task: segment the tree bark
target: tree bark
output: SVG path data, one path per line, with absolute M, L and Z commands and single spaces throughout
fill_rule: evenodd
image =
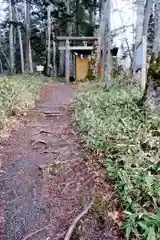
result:
M 111 5 L 111 0 L 108 0 L 107 4 L 108 8 L 107 17 L 108 17 L 107 22 L 107 33 L 105 37 L 106 37 L 107 45 L 107 65 L 104 70 L 104 74 L 106 86 L 108 85 L 111 79 L 111 49 L 112 45 L 111 40 L 111 9 L 112 3 Z
M 144 14 L 143 30 L 143 36 L 147 36 L 148 34 L 148 29 L 149 21 L 151 13 L 151 12 L 153 5 L 153 0 L 147 0 L 145 5 Z
M 1 52 L 7 63 L 8 68 L 11 72 L 10 62 L 5 53 L 3 47 L 1 43 L 1 39 L 0 42 L 0 48 Z
M 3 70 L 3 66 L 1 58 L 0 59 L 0 69 L 2 76 L 4 72 Z
M 155 7 L 155 36 L 154 43 L 153 52 L 156 53 L 160 53 L 160 0 L 156 0 Z
M 29 65 L 29 49 L 30 33 L 29 35 L 30 27 L 30 0 L 24 0 L 25 16 L 25 70 L 28 74 L 30 72 Z
M 107 1 L 109 0 L 103 0 L 103 3 L 101 3 L 101 13 L 100 24 L 97 34 L 98 39 L 97 48 L 97 52 L 95 68 L 96 68 L 96 74 L 98 71 L 98 67 L 100 63 L 101 53 L 102 46 L 106 46 L 105 45 L 103 42 L 105 37 L 105 33 L 107 24 L 107 14 L 108 8 Z
M 33 67 L 32 54 L 31 42 L 29 39 L 29 72 L 32 73 L 33 73 Z
M 71 36 L 72 34 L 72 23 L 70 22 L 68 22 L 67 27 L 67 32 L 68 36 Z M 71 1 L 69 0 L 67 0 L 67 12 L 69 15 L 71 8 Z
M 144 90 L 146 85 L 146 81 L 147 65 L 147 44 L 148 28 L 149 22 L 152 6 L 153 8 L 153 0 L 147 0 L 146 3 L 144 12 L 144 16 L 143 31 L 143 39 L 142 44 L 143 48 L 142 55 L 142 64 L 141 73 L 141 77 L 140 81 L 142 90 Z
M 51 50 L 51 5 L 48 5 L 47 8 L 47 57 L 46 72 L 48 77 L 50 74 L 50 69 L 51 65 L 50 67 Z
M 80 33 L 79 24 L 79 20 L 80 6 L 80 0 L 76 0 L 76 34 L 78 37 Z
M 20 52 L 21 62 L 21 72 L 24 73 L 24 57 L 23 48 L 22 37 L 21 30 L 19 25 L 17 25 L 17 29 L 19 41 Z M 17 7 L 15 4 L 14 8 L 15 6 L 15 12 L 16 22 L 19 23 L 20 19 L 19 20 Z
M 53 35 L 53 41 L 52 45 L 53 49 L 53 76 L 56 77 L 57 77 L 57 73 L 56 60 L 56 44 L 54 40 L 54 33 Z
M 153 52 L 151 58 L 149 67 L 148 71 L 146 88 L 144 94 L 143 99 L 151 108 L 155 108 L 160 107 L 160 0 L 156 0 L 155 5 L 155 36 L 153 48 Z
M 137 0 L 137 14 L 136 27 L 136 31 L 135 36 L 136 34 L 135 43 L 134 49 L 133 62 L 133 79 L 136 83 L 138 81 L 138 77 L 136 75 L 136 50 L 138 45 L 142 40 L 143 27 L 144 17 L 144 13 L 145 1 L 143 0 Z
M 14 38 L 13 33 L 13 14 L 12 9 L 13 5 L 12 4 L 12 0 L 9 0 L 9 37 L 10 53 L 10 66 L 11 74 L 15 73 L 14 72 L 14 41 L 13 36 Z

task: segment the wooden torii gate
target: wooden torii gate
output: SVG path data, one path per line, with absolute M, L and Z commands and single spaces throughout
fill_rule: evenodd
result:
M 70 51 L 75 50 L 75 51 L 82 50 L 93 50 L 93 46 L 87 46 L 87 44 L 78 46 L 70 46 L 70 41 L 74 41 L 72 40 L 79 41 L 98 41 L 98 38 L 96 37 L 72 37 L 58 36 L 56 39 L 59 41 L 65 41 L 65 46 L 61 46 L 60 45 L 59 50 L 65 50 L 65 79 L 67 83 L 69 83 L 70 75 Z

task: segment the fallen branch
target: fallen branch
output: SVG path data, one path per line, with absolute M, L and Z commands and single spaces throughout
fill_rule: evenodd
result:
M 88 213 L 89 210 L 92 206 L 94 201 L 92 198 L 92 200 L 88 206 L 74 219 L 70 227 L 69 228 L 65 237 L 64 240 L 70 240 L 74 230 L 77 224 L 84 215 Z
M 70 240 L 71 237 L 76 226 L 79 221 L 84 215 L 88 213 L 89 209 L 92 207 L 94 200 L 93 198 L 92 200 L 88 206 L 74 219 L 70 227 L 69 228 L 65 237 L 64 240 Z M 34 232 L 30 233 L 30 234 L 23 238 L 23 240 L 27 240 L 38 233 L 51 226 L 50 224 L 47 225 L 39 229 Z
M 50 224 L 47 225 L 39 229 L 34 232 L 30 233 L 30 234 L 23 238 L 23 240 L 26 240 L 30 238 L 40 232 L 49 227 L 50 227 Z

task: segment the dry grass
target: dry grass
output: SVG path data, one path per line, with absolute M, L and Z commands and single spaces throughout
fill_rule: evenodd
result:
M 24 110 L 34 105 L 35 100 L 38 98 L 39 94 L 40 87 L 42 86 L 43 82 L 43 77 L 39 76 L 23 75 L 15 75 L 17 76 L 1 77 L 0 80 L 0 130 L 3 130 L 7 125 L 8 121 L 10 117 L 15 116 L 22 112 Z

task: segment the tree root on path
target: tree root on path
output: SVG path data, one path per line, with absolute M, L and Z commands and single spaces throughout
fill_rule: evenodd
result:
M 94 199 L 92 199 L 92 200 L 88 206 L 75 218 L 70 226 L 64 239 L 65 240 L 70 240 L 72 236 L 74 230 L 77 224 L 84 215 L 88 213 L 88 212 L 92 206 L 94 201 Z

